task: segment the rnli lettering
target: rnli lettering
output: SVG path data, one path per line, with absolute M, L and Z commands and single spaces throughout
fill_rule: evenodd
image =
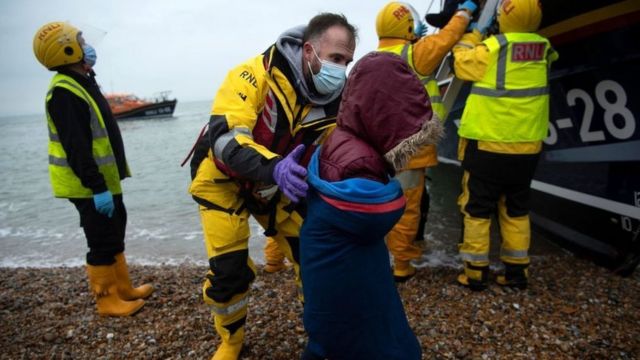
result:
M 248 96 L 242 93 L 243 92 L 238 92 L 239 97 L 244 101 L 246 101 L 247 97 Z
M 539 42 L 534 43 L 517 43 L 513 44 L 512 51 L 512 56 L 511 61 L 514 62 L 541 61 L 544 57 L 545 49 L 545 43 Z
M 50 32 L 61 27 L 62 25 L 57 23 L 55 24 L 51 24 L 41 31 L 39 35 L 38 36 L 39 40 L 43 40 Z
M 402 6 L 401 6 L 393 12 L 393 16 L 397 18 L 396 19 L 400 20 L 401 19 L 406 15 L 409 14 L 409 10 L 406 7 Z
M 254 75 L 245 70 L 240 74 L 240 77 L 248 82 L 253 86 L 256 88 L 257 88 L 257 83 L 256 79 Z

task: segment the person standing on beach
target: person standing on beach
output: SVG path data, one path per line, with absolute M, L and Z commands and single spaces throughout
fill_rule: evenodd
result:
M 486 29 L 476 29 L 464 36 L 454 50 L 456 77 L 473 82 L 461 120 L 458 132 L 460 138 L 458 156 L 464 170 L 462 181 L 462 192 L 457 201 L 464 218 L 463 242 L 459 247 L 460 256 L 464 262 L 464 273 L 459 275 L 457 282 L 474 290 L 484 290 L 488 284 L 491 216 L 497 213 L 502 239 L 500 257 L 505 266 L 504 275 L 497 276 L 496 282 L 500 285 L 525 289 L 528 283 L 530 232 L 530 186 L 542 146 L 542 140 L 547 136 L 549 116 L 549 67 L 558 57 L 547 39 L 535 33 L 541 21 L 542 9 L 538 0 L 503 0 L 497 10 L 498 34 L 481 41 Z
M 334 126 L 343 86 L 346 79 L 346 67 L 353 59 L 357 31 L 343 15 L 323 13 L 312 18 L 307 26 L 299 26 L 286 31 L 264 52 L 231 70 L 216 94 L 206 134 L 198 141 L 191 163 L 192 182 L 189 191 L 199 208 L 210 269 L 203 284 L 203 298 L 210 306 L 216 330 L 222 339 L 213 359 L 237 359 L 242 347 L 250 286 L 257 272 L 247 250 L 250 231 L 248 220 L 250 214 L 264 227 L 266 236 L 272 237 L 299 275 L 299 230 L 305 213 L 306 165 L 316 146 Z M 301 284 L 297 274 L 300 298 Z
M 446 111 L 443 105 L 438 84 L 435 78 L 435 72 L 442 60 L 464 33 L 477 6 L 474 1 L 468 0 L 459 6 L 459 9 L 446 26 L 437 34 L 425 36 L 427 28 L 420 20 L 416 11 L 411 5 L 396 1 L 390 2 L 379 11 L 376 20 L 376 30 L 379 40 L 378 51 L 390 52 L 401 56 L 421 80 L 430 99 L 432 109 L 441 122 L 446 118 Z M 394 277 L 397 282 L 404 282 L 415 275 L 416 269 L 410 262 L 421 258 L 423 249 L 414 243 L 417 237 L 421 222 L 421 204 L 425 190 L 425 172 L 428 167 L 432 167 L 438 164 L 436 148 L 433 144 L 425 147 L 409 161 L 405 169 L 400 170 L 396 175 L 402 186 L 407 203 L 403 215 L 387 236 L 387 243 L 394 260 Z
M 301 359 L 395 359 L 409 360 L 421 358 L 421 347 L 409 325 L 394 281 L 384 237 L 403 214 L 405 199 L 399 180 L 392 178 L 424 145 L 437 143 L 442 134 L 442 124 L 433 113 L 422 83 L 405 61 L 397 55 L 384 52 L 371 52 L 358 61 L 351 72 L 343 96 L 336 128 L 313 156 L 309 168 L 308 214 L 300 233 L 300 259 L 305 299 L 303 321 L 310 340 Z
M 41 27 L 36 33 L 33 40 L 33 51 L 38 61 L 49 70 L 56 72 L 51 81 L 46 97 L 46 111 L 49 139 L 48 145 L 50 178 L 54 196 L 60 198 L 66 198 L 75 205 L 80 217 L 80 225 L 84 231 L 89 249 L 86 258 L 86 267 L 91 289 L 96 299 L 98 314 L 108 316 L 128 316 L 138 311 L 144 304 L 143 298 L 148 297 L 154 290 L 150 284 L 132 287 L 124 254 L 124 244 L 127 216 L 122 195 L 121 180 L 130 176 L 120 130 L 96 81 L 93 69 L 97 58 L 95 49 L 85 41 L 80 30 L 66 22 L 51 22 Z

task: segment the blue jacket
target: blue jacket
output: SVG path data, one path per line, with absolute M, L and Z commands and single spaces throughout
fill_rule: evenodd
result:
M 333 182 L 324 181 L 319 177 L 318 166 L 319 148 L 313 156 L 309 165 L 308 181 L 310 185 L 307 216 L 301 230 L 300 239 L 300 260 L 305 302 L 304 309 L 304 323 L 309 339 L 307 351 L 319 357 L 331 359 L 421 359 L 421 348 L 408 323 L 392 274 L 388 252 L 383 238 L 403 214 L 405 201 L 400 185 L 395 179 L 386 184 L 368 179 L 354 178 Z

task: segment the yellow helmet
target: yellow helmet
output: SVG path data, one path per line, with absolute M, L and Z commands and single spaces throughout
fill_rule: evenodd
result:
M 382 8 L 378 14 L 376 20 L 376 31 L 379 38 L 399 38 L 412 41 L 418 38 L 414 32 L 419 21 L 419 16 L 414 8 L 408 4 L 394 1 L 389 3 Z
M 61 65 L 73 64 L 81 61 L 83 57 L 83 52 L 78 40 L 80 31 L 76 28 L 66 22 L 51 22 L 41 27 L 36 33 L 33 40 L 33 50 L 36 57 L 40 63 L 50 70 Z
M 539 0 L 503 0 L 498 7 L 497 20 L 499 24 L 500 33 L 515 32 L 533 32 L 538 29 L 542 18 L 542 12 L 541 5 Z

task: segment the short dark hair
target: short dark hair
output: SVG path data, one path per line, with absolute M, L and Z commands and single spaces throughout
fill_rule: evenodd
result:
M 347 19 L 343 14 L 325 13 L 320 13 L 312 18 L 309 22 L 303 34 L 303 43 L 320 38 L 328 28 L 337 25 L 342 26 L 348 30 L 351 35 L 353 44 L 357 37 L 357 29 L 349 23 Z

